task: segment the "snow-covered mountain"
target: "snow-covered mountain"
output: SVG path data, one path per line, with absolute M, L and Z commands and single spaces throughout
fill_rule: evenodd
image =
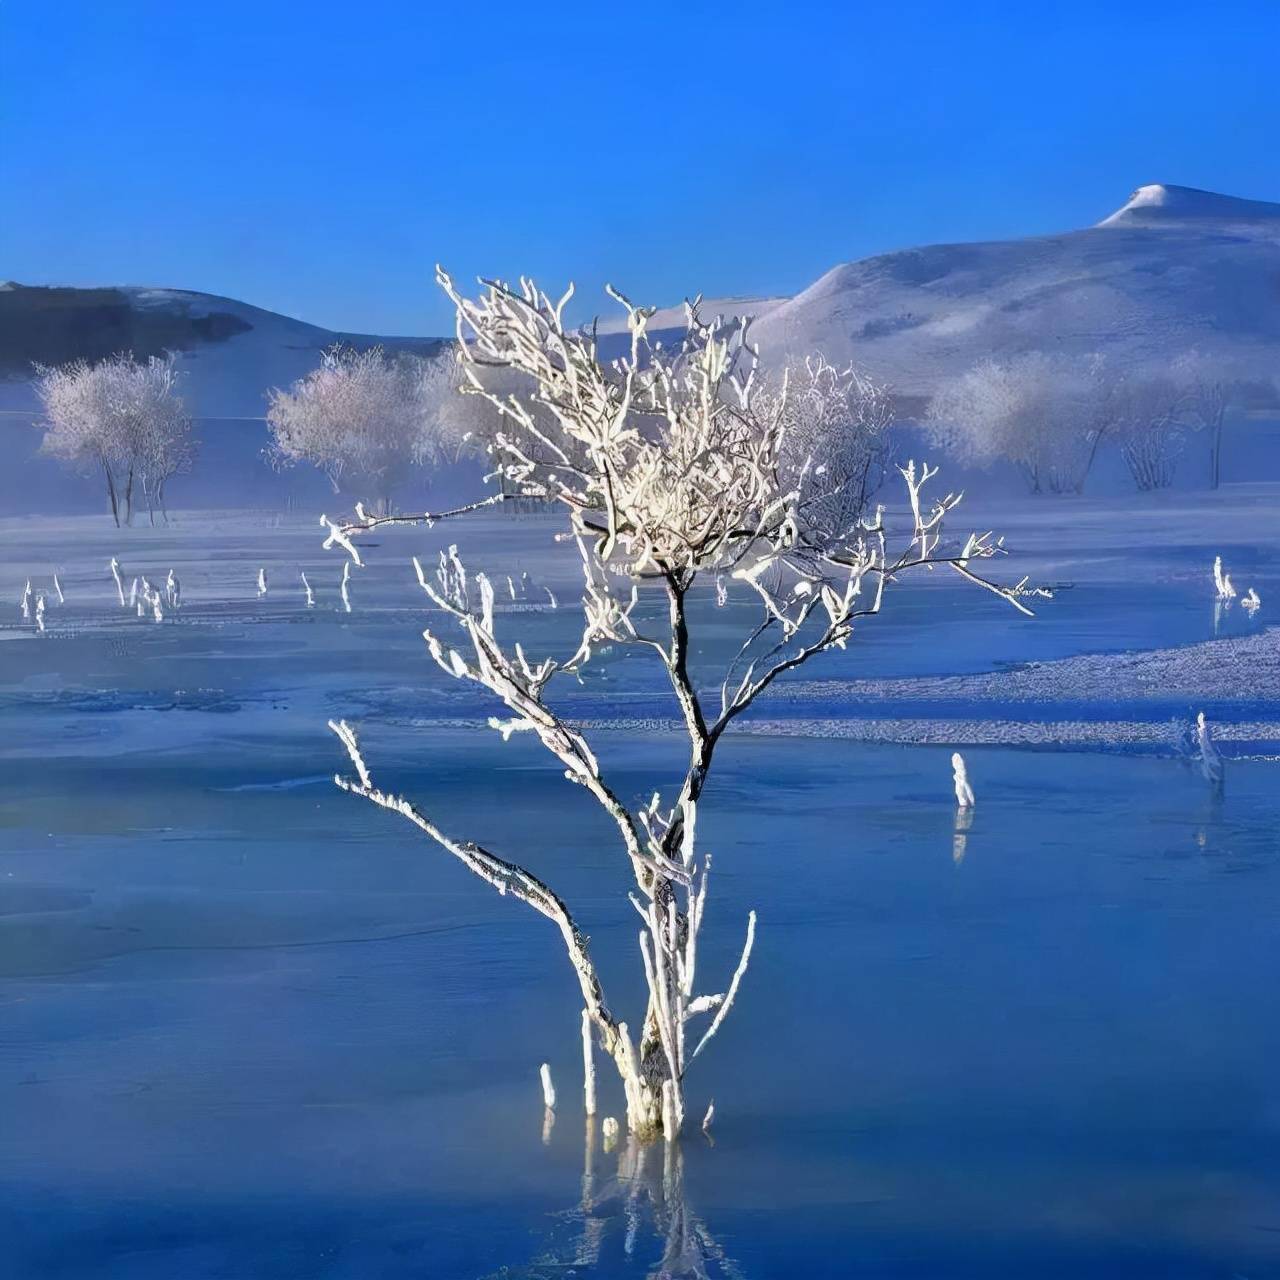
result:
M 1141 186 L 1121 208 L 1091 228 L 1061 234 L 995 242 L 929 245 L 838 265 L 791 300 L 769 309 L 752 328 L 765 353 L 821 351 L 834 361 L 854 360 L 910 401 L 929 396 L 943 377 L 963 371 L 983 358 L 1031 350 L 1107 353 L 1122 362 L 1165 361 L 1190 347 L 1225 358 L 1267 377 L 1280 372 L 1280 206 L 1173 186 Z

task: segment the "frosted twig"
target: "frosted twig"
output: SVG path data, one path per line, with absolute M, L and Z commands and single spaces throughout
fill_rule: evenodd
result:
M 968 779 L 965 762 L 960 752 L 954 752 L 951 758 L 954 776 L 954 784 L 957 806 L 963 809 L 972 807 L 975 803 L 975 796 Z
M 1224 601 L 1229 601 L 1235 598 L 1237 593 L 1228 574 L 1224 573 L 1221 556 L 1215 556 L 1213 567 L 1213 574 L 1217 599 Z
M 358 565 L 362 564 L 358 549 L 348 536 L 344 528 L 330 520 L 327 516 L 322 514 L 319 520 L 322 526 L 327 528 L 329 532 L 323 544 L 323 548 L 327 550 L 336 545 L 347 551 L 352 560 Z
M 738 964 L 728 989 L 714 1019 L 690 1056 L 690 1062 L 697 1058 L 704 1047 L 715 1035 L 734 1002 L 741 979 L 747 968 L 754 942 L 756 914 L 753 909 L 749 913 L 745 944 Z
M 1225 771 L 1223 761 L 1213 741 L 1204 712 L 1197 713 L 1196 726 L 1196 734 L 1200 757 L 1200 764 L 1202 775 L 1216 793 L 1221 794 L 1224 786 Z
M 521 900 L 557 925 L 572 964 L 586 1008 L 601 1035 L 603 1048 L 614 1058 L 625 1080 L 631 1079 L 633 1089 L 638 1088 L 638 1064 L 624 1025 L 616 1021 L 608 1008 L 600 981 L 588 952 L 587 943 L 562 900 L 547 885 L 523 867 L 503 859 L 474 843 L 454 840 L 404 798 L 383 792 L 374 786 L 353 728 L 345 721 L 329 721 L 329 726 L 346 750 L 357 775 L 356 782 L 336 774 L 335 786 L 401 815 L 495 889 Z
M 406 515 L 371 515 L 359 508 L 355 519 L 339 525 L 322 515 L 321 524 L 330 530 L 323 545 L 326 550 L 336 545 L 347 551 L 357 565 L 362 564 L 358 549 L 352 537 L 386 525 L 432 526 L 437 522 L 474 512 L 509 500 L 511 495 L 495 494 L 490 497 L 449 510 L 434 513 L 424 512 Z

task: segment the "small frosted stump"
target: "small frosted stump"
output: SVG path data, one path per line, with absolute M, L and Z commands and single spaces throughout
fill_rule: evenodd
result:
M 961 754 L 957 752 L 951 756 L 954 778 L 954 783 L 957 806 L 963 809 L 972 807 L 975 803 L 975 796 L 967 777 L 966 765 Z

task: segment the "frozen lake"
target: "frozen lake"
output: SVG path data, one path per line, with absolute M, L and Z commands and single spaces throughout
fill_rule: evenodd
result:
M 481 727 L 494 706 L 437 671 L 418 636 L 428 617 L 407 560 L 456 539 L 472 567 L 529 572 L 532 589 L 498 621 L 535 653 L 566 648 L 574 610 L 546 608 L 546 588 L 572 603 L 574 566 L 547 517 L 489 518 L 373 539 L 347 615 L 337 604 L 341 564 L 314 524 L 237 514 L 118 532 L 101 520 L 0 521 L 0 652 L 0 1222 L 11 1275 L 26 1278 L 366 1280 L 370 1277 L 707 1275 L 933 1277 L 1280 1277 L 1280 647 L 1268 615 L 1279 590 L 1280 491 L 1242 486 L 1145 500 L 1135 515 L 1109 500 L 1031 502 L 958 512 L 966 526 L 998 526 L 1018 555 L 1000 570 L 1062 587 L 1033 622 L 941 577 L 902 585 L 846 652 L 811 664 L 723 745 L 701 821 L 717 867 L 702 950 L 711 973 L 733 969 L 748 907 L 760 913 L 758 944 L 737 1007 L 689 1078 L 691 1111 L 716 1095 L 715 1145 L 692 1130 L 676 1155 L 583 1141 L 577 993 L 553 928 L 520 904 L 501 899 L 402 823 L 331 786 L 342 759 L 324 720 L 351 718 L 384 785 L 407 792 L 447 828 L 517 857 L 557 887 L 589 935 L 612 1001 L 638 1019 L 641 985 L 621 855 L 590 801 L 532 744 Z M 667 782 L 684 752 L 654 666 L 632 652 L 608 657 L 563 695 L 628 800 Z M 187 604 L 160 626 L 119 611 L 106 563 L 117 554 L 126 576 L 179 574 Z M 1198 709 L 1208 709 L 1228 763 L 1226 796 L 1213 801 L 1183 745 Z M 15 607 L 27 577 L 44 590 L 56 568 L 67 598 L 37 637 Z M 1217 551 L 1264 608 L 1214 615 L 1209 567 Z M 962 743 L 980 803 L 969 829 L 957 831 L 947 757 Z M 536 1066 L 548 1060 L 561 1090 L 560 1116 L 545 1143 Z M 704 600 L 713 651 L 742 620 Z M 602 1075 L 602 1114 L 623 1114 L 617 1081 Z M 307 610 L 298 569 L 318 593 Z

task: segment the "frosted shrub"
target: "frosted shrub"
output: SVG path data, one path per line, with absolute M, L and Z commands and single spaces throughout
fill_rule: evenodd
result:
M 1010 461 L 1021 471 L 1032 493 L 1077 493 L 1082 491 L 1106 428 L 1106 395 L 1101 363 L 1096 357 L 1073 359 L 1032 352 L 1003 361 L 986 360 L 943 386 L 930 404 L 927 423 L 934 441 L 964 463 L 985 465 L 998 461 Z

